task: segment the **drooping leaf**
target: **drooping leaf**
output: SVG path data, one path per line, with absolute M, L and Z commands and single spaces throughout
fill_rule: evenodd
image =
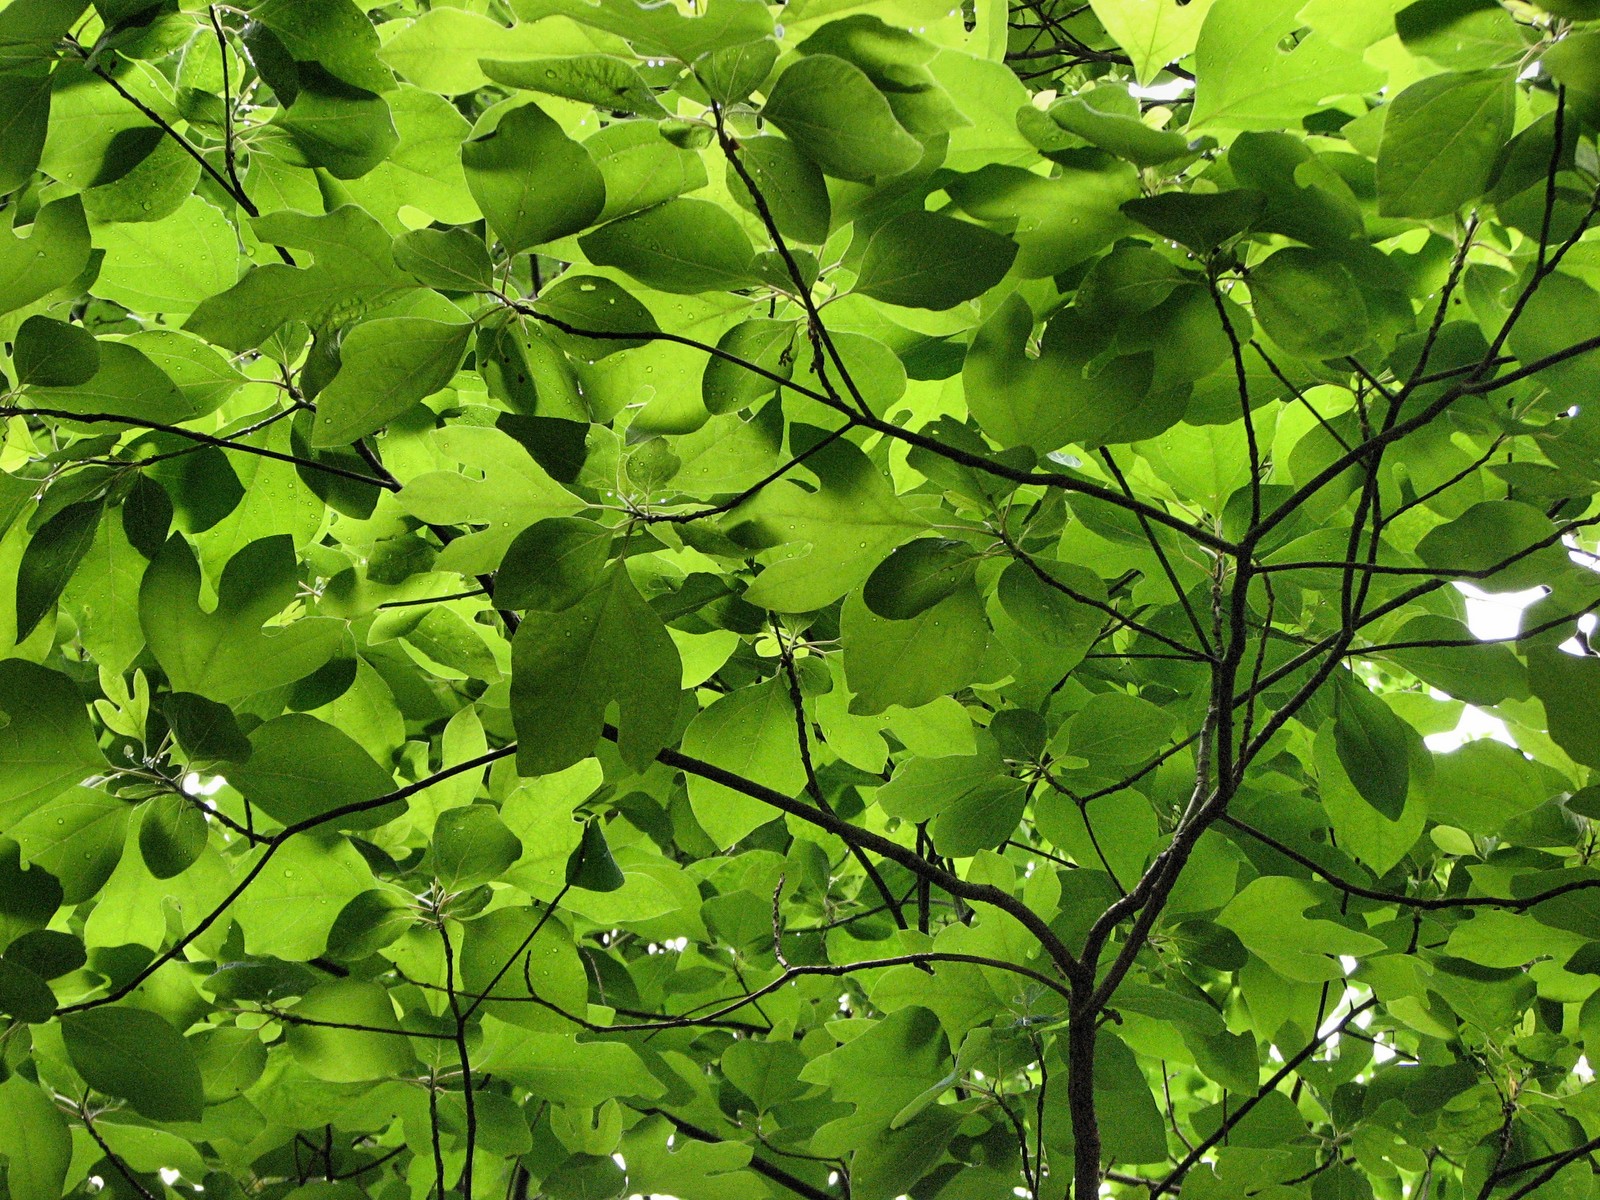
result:
M 1406 728 L 1403 721 L 1384 703 L 1357 681 L 1341 681 L 1335 688 L 1333 733 L 1339 761 L 1363 798 L 1387 818 L 1396 819 L 1404 807 L 1410 782 L 1409 748 Z

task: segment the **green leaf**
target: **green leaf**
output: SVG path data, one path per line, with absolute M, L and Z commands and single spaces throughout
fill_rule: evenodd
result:
M 518 317 L 503 323 L 487 323 L 479 328 L 476 346 L 478 369 L 490 394 L 505 402 L 515 413 L 580 423 L 588 420 L 589 414 L 574 367 L 551 335 L 535 323 Z
M 253 751 L 253 746 L 240 729 L 234 713 L 227 706 L 188 692 L 170 692 L 163 698 L 163 711 L 180 745 L 192 759 L 246 763 Z
M 170 795 L 157 797 L 149 802 L 143 813 L 139 830 L 139 848 L 146 866 L 156 879 L 168 879 L 181 874 L 194 864 L 205 848 L 208 838 L 207 819 L 190 797 Z
M 1267 208 L 1267 197 L 1251 189 L 1231 189 L 1214 193 L 1170 192 L 1126 201 L 1121 207 L 1122 212 L 1153 231 L 1200 252 L 1211 251 L 1254 226 Z
M 61 1033 L 72 1064 L 90 1088 L 125 1101 L 142 1115 L 158 1121 L 198 1121 L 202 1115 L 203 1091 L 200 1071 L 185 1041 L 167 1020 L 153 1012 L 124 1005 L 111 1005 L 74 1013 L 61 1019 Z
M 697 78 L 711 96 L 724 105 L 744 100 L 767 80 L 779 55 L 778 44 L 768 39 L 708 51 L 695 60 L 694 69 Z
M 638 211 L 706 185 L 708 177 L 702 155 L 676 147 L 663 136 L 663 126 L 652 120 L 617 121 L 604 127 L 583 142 L 605 180 L 605 206 L 598 219 L 606 221 Z
M 1448 68 L 1470 70 L 1507 65 L 1517 60 L 1528 48 L 1516 22 L 1505 8 L 1491 0 L 1418 0 L 1396 13 L 1395 26 L 1407 49 Z
M 1305 917 L 1307 909 L 1325 904 L 1330 898 L 1324 888 L 1304 881 L 1277 876 L 1261 876 L 1244 887 L 1217 917 L 1217 923 L 1234 932 L 1249 950 L 1284 978 L 1312 983 L 1338 979 L 1344 975 L 1339 956 L 1361 958 L 1387 949 L 1381 941 L 1330 919 Z
M 399 138 L 388 104 L 376 93 L 346 84 L 315 64 L 299 63 L 298 72 L 299 89 L 293 101 L 272 122 L 287 134 L 296 153 L 297 165 L 323 168 L 336 179 L 357 179 L 377 167 L 398 144 Z
M 1304 4 L 1299 0 L 1216 0 L 1206 15 L 1198 37 L 1194 66 L 1197 83 L 1190 129 L 1273 129 L 1293 124 L 1331 97 L 1373 91 L 1384 78 L 1355 52 L 1337 44 L 1318 30 L 1296 40 L 1294 36 L 1304 27 L 1299 14 Z
M 1528 691 L 1526 670 L 1509 646 L 1480 643 L 1466 624 L 1454 618 L 1424 614 L 1411 619 L 1394 632 L 1393 643 L 1405 648 L 1386 651 L 1387 656 L 1428 684 L 1471 704 L 1489 707 L 1507 699 L 1527 699 Z M 1406 643 L 1445 643 L 1441 645 L 1406 645 Z
M 1034 320 L 1026 302 L 1013 295 L 978 329 L 962 370 L 970 410 L 988 435 L 1005 447 L 1026 445 L 1043 454 L 1073 442 L 1090 447 L 1153 437 L 1178 422 L 1187 396 L 1174 389 L 1152 392 L 1155 361 L 1149 351 L 1097 358 L 1099 350 L 1108 350 L 1112 330 L 1070 309 L 1055 316 L 1047 326 L 1036 358 L 1025 353 Z
M 367 863 L 348 840 L 324 841 L 305 835 L 289 839 L 264 871 L 228 910 L 243 932 L 245 947 L 251 954 L 303 961 L 322 955 L 337 918 L 349 902 L 375 885 Z M 233 864 L 236 879 L 253 864 L 253 855 Z
M 690 293 L 745 286 L 753 282 L 753 248 L 741 225 L 724 209 L 706 200 L 674 199 L 610 223 L 578 240 L 586 256 L 596 265 L 617 267 L 650 287 L 669 292 Z
M 492 130 L 463 144 L 462 159 L 471 193 L 507 252 L 513 254 L 584 229 L 599 217 L 606 200 L 606 186 L 587 149 L 569 137 L 536 105 L 527 103 L 506 113 Z
M 577 603 L 595 588 L 609 559 L 613 534 L 610 528 L 580 518 L 550 518 L 528 527 L 510 544 L 495 580 L 496 603 L 513 609 L 535 609 L 556 613 Z
M 778 231 L 788 239 L 820 246 L 828 236 L 832 220 L 831 200 L 822 170 L 789 139 L 764 134 L 740 140 L 739 159 L 765 201 Z M 758 213 L 753 194 L 730 161 L 725 173 L 727 187 L 736 202 L 748 212 Z
M 400 505 L 410 514 L 428 523 L 484 525 L 482 530 L 457 538 L 445 548 L 436 567 L 471 574 L 495 569 L 518 533 L 542 519 L 573 515 L 583 507 L 581 500 L 555 482 L 537 462 L 509 436 L 496 429 L 457 425 L 447 428 L 435 437 L 439 448 L 449 458 L 470 468 L 472 477 L 455 470 L 430 471 L 410 480 L 399 494 Z
M 353 0 L 259 0 L 247 6 L 250 16 L 274 32 L 299 63 L 317 62 L 333 75 L 354 86 L 376 91 L 389 90 L 394 80 L 376 58 L 380 40 L 376 30 Z
M 91 248 L 89 231 L 80 199 L 74 195 L 54 200 L 38 209 L 26 236 L 18 236 L 12 231 L 0 231 L 0 313 L 7 313 L 23 307 L 72 282 L 88 265 Z
M 1385 119 L 1378 157 L 1376 178 L 1380 213 L 1385 216 L 1427 218 L 1445 216 L 1481 196 L 1490 184 L 1503 143 L 1510 137 L 1515 111 L 1516 87 L 1508 71 L 1481 71 L 1437 75 L 1417 81 L 1393 100 Z
M 451 891 L 457 891 L 496 879 L 519 858 L 522 852 L 521 841 L 506 827 L 493 806 L 471 804 L 441 813 L 433 830 L 433 872 L 440 883 Z
M 36 314 L 25 320 L 17 331 L 13 358 L 18 384 L 49 387 L 74 386 L 88 382 L 97 372 L 99 364 L 99 344 L 91 333 L 81 327 Z
M 1600 117 L 1600 70 L 1596 66 L 1596 50 L 1600 43 L 1600 30 L 1574 32 L 1546 48 L 1541 58 L 1542 67 L 1557 81 L 1569 89 L 1569 98 L 1578 101 L 1586 111 L 1591 125 Z M 1553 4 L 1548 6 L 1553 11 L 1557 6 Z
M 1249 271 L 1249 282 L 1255 315 L 1268 335 L 1284 349 L 1304 357 L 1323 359 L 1349 355 L 1364 347 L 1371 337 L 1371 324 L 1362 291 L 1348 268 L 1336 258 L 1306 248 L 1292 247 L 1277 251 Z
M 922 527 L 867 458 L 851 444 L 839 440 L 813 456 L 806 462 L 822 486 L 810 491 L 786 479 L 774 483 L 728 515 L 729 535 L 742 545 L 758 549 L 786 546 L 787 554 L 769 565 L 744 596 L 750 603 L 779 612 L 806 612 L 822 608 L 864 581 L 889 550 L 920 532 Z
M 1017 254 L 1016 245 L 1009 239 L 984 228 L 936 213 L 912 212 L 892 218 L 873 234 L 859 269 L 855 291 L 894 305 L 944 310 L 980 295 L 1001 281 Z
M 1531 505 L 1516 500 L 1494 500 L 1473 505 L 1454 520 L 1430 530 L 1416 546 L 1419 559 L 1442 574 L 1470 577 L 1476 586 L 1491 592 L 1518 591 L 1544 583 L 1566 561 L 1550 519 Z M 1531 553 L 1526 551 L 1542 542 L 1544 547 Z M 1503 562 L 1510 564 L 1496 569 Z
M 390 317 L 364 322 L 349 333 L 342 344 L 339 372 L 319 396 L 312 445 L 322 448 L 345 445 L 377 430 L 426 397 L 444 388 L 455 375 L 473 330 L 468 322 L 448 322 L 419 317 Z
M 347 977 L 320 983 L 291 1009 L 285 1036 L 294 1060 L 311 1076 L 336 1083 L 355 1083 L 409 1073 L 415 1061 L 395 1014 L 388 992 L 377 983 Z
M 230 766 L 228 780 L 247 799 L 266 814 L 286 825 L 318 817 L 334 809 L 378 798 L 395 788 L 392 778 L 347 733 L 308 714 L 289 713 L 262 724 L 250 736 L 251 752 L 247 760 Z M 337 828 L 372 828 L 394 818 L 399 808 L 398 802 L 340 818 Z
M 915 166 L 922 156 L 922 145 L 901 126 L 887 100 L 856 65 L 830 54 L 811 54 L 795 61 L 777 77 L 761 112 L 765 119 L 780 130 L 825 173 L 845 180 L 865 180 L 900 174 Z
M 381 951 L 403 935 L 415 923 L 415 916 L 403 899 L 392 891 L 375 888 L 362 892 L 354 897 L 342 908 L 328 934 L 327 947 L 329 955 L 349 961 L 359 960 Z
M 799 751 L 795 712 L 785 679 L 776 677 L 719 699 L 696 716 L 683 735 L 683 752 L 785 794 L 795 794 L 807 784 Z M 688 776 L 688 793 L 697 821 L 719 848 L 729 847 L 777 815 L 769 806 L 724 785 L 696 775 Z
M 753 318 L 731 327 L 717 342 L 717 348 L 729 357 L 713 356 L 708 358 L 702 378 L 702 400 L 711 414 L 722 414 L 748 408 L 769 397 L 780 385 L 772 376 L 784 379 L 792 378 L 796 347 L 801 334 L 796 322 Z M 750 370 L 743 363 L 761 367 L 763 374 Z
M 593 892 L 613 892 L 624 886 L 625 877 L 613 858 L 599 821 L 588 821 L 584 826 L 581 841 L 568 858 L 565 870 L 565 882 L 569 885 Z
M 414 281 L 394 265 L 391 236 L 374 218 L 355 206 L 347 203 L 323 215 L 289 211 L 268 213 L 250 223 L 257 238 L 269 244 L 308 249 L 316 255 L 316 263 L 303 267 L 274 263 L 253 267 L 228 290 L 202 301 L 184 323 L 184 329 L 235 353 L 263 345 L 285 322 L 297 321 L 316 327 L 336 317 L 347 318 L 415 286 Z
M 1094 695 L 1068 722 L 1052 748 L 1095 764 L 1104 764 L 1112 768 L 1135 765 L 1158 754 L 1171 739 L 1174 723 L 1171 714 L 1142 697 L 1120 692 L 1105 692 Z
M 297 572 L 289 537 L 264 538 L 247 544 L 228 562 L 217 585 L 217 605 L 211 612 L 200 607 L 201 571 L 192 549 L 182 535 L 174 535 L 163 547 L 144 575 L 139 594 L 140 621 L 151 651 L 175 687 L 224 704 L 302 679 L 325 663 L 344 635 L 339 622 L 331 618 L 303 617 L 265 632 L 263 625 L 284 610 L 294 598 Z
M 528 613 L 513 639 L 511 709 L 519 737 L 517 763 L 524 774 L 546 774 L 565 768 L 594 753 L 609 705 L 616 704 L 619 747 L 626 761 L 642 768 L 666 745 L 676 718 L 680 673 L 677 652 L 660 621 L 645 604 L 620 563 L 605 570 L 596 587 L 574 605 L 557 613 Z
M 990 633 L 977 587 L 964 586 L 911 618 L 896 620 L 875 616 L 855 594 L 847 599 L 840 618 L 842 634 L 848 647 L 844 656 L 845 674 L 854 695 L 848 708 L 857 715 L 879 713 L 894 704 L 913 709 L 981 679 Z
M 494 285 L 492 264 L 482 240 L 464 229 L 429 229 L 410 230 L 395 240 L 394 262 L 424 285 L 446 291 L 491 291 Z
M 1139 83 L 1147 86 L 1165 66 L 1189 55 L 1194 49 L 1212 0 L 1190 0 L 1186 5 L 1174 0 L 1091 0 L 1093 10 L 1110 36 L 1129 54 Z
M 1133 116 L 1103 109 L 1097 105 L 1112 103 L 1100 97 L 1100 88 L 1083 99 L 1076 98 L 1059 101 L 1051 106 L 1048 114 L 1057 126 L 1142 168 L 1158 166 L 1191 153 L 1189 140 L 1177 133 L 1155 129 Z M 1106 89 L 1114 95 L 1121 95 L 1120 90 Z
M 590 337 L 560 329 L 559 338 L 572 354 L 592 362 L 618 352 L 649 344 L 649 335 L 659 328 L 648 308 L 615 281 L 599 276 L 588 276 L 567 272 L 539 296 L 539 313 L 580 330 L 601 334 L 638 336 Z
M 178 209 L 158 221 L 97 227 L 94 233 L 96 247 L 107 251 L 93 288 L 95 293 L 137 311 L 187 316 L 201 300 L 236 283 L 240 267 L 237 232 L 222 211 L 198 196 L 190 196 Z
M 8 1132 L 4 1177 L 12 1200 L 56 1200 L 61 1195 L 72 1157 L 72 1141 L 64 1118 L 38 1085 L 14 1073 L 0 1085 L 0 1118 Z
M 976 219 L 1013 229 L 1019 251 L 1013 270 L 1024 279 L 1040 278 L 1064 271 L 1114 243 L 1129 227 L 1120 205 L 1140 195 L 1136 171 L 1130 164 L 1103 157 L 1103 161 L 1075 162 L 1056 176 L 1048 179 L 1016 167 L 991 163 L 952 182 L 947 189 L 956 205 Z
M 1595 724 L 1600 715 L 1600 663 L 1590 658 L 1565 654 L 1559 650 L 1541 647 L 1528 651 L 1529 681 L 1534 695 L 1544 707 L 1550 738 L 1576 761 L 1591 766 L 1600 766 L 1600 725 Z
M 547 58 L 536 61 L 500 61 L 487 58 L 479 60 L 479 66 L 490 80 L 508 86 L 559 96 L 609 109 L 655 117 L 664 116 L 665 112 L 641 75 L 624 60 L 607 55 L 587 54 L 569 57 Z
M 1339 762 L 1363 799 L 1391 821 L 1398 818 L 1405 805 L 1410 783 L 1409 730 L 1391 708 L 1359 682 L 1342 678 L 1335 684 L 1333 734 Z
M 19 641 L 31 633 L 59 598 L 92 543 L 105 507 L 102 499 L 66 505 L 35 531 L 17 569 L 16 592 L 17 637 Z
M 1430 817 L 1439 823 L 1452 825 L 1478 837 L 1496 837 L 1507 824 L 1542 805 L 1548 797 L 1549 788 L 1537 768 L 1513 748 L 1489 738 L 1465 743 L 1453 752 L 1435 756 L 1435 773 L 1430 792 Z
M 175 385 L 172 379 L 138 348 L 127 342 L 101 341 L 98 346 L 98 369 L 86 382 L 68 387 L 32 387 L 28 394 L 31 403 L 77 414 L 105 414 L 174 423 L 190 420 L 200 415 L 195 406 Z
M 492 1018 L 485 1018 L 486 1036 L 490 1049 L 483 1067 L 529 1090 L 534 1095 L 549 1102 L 591 1109 L 609 1099 L 630 1097 L 657 1098 L 666 1088 L 649 1072 L 635 1050 L 623 1043 L 606 1041 L 579 1043 L 570 1034 L 516 1031 Z
M 0 960 L 0 1012 L 15 1018 L 18 1024 L 41 1024 L 48 1021 L 56 1011 L 55 997 L 48 985 L 35 974 L 9 961 Z
M 0 730 L 0 824 L 10 829 L 14 823 L 105 765 L 91 729 L 83 699 L 70 680 L 59 673 L 20 659 L 0 660 L 0 714 L 5 715 Z
M 976 566 L 974 555 L 965 543 L 949 539 L 921 539 L 898 547 L 876 567 L 866 581 L 863 596 L 867 608 L 877 616 L 897 620 L 913 618 L 948 597 L 972 579 Z

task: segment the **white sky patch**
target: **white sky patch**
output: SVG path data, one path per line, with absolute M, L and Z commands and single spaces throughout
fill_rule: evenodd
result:
M 1517 592 L 1489 593 L 1470 584 L 1456 583 L 1456 587 L 1464 595 L 1467 625 L 1472 635 L 1485 640 L 1513 638 L 1521 631 L 1523 615 L 1527 607 L 1545 595 L 1545 589 L 1535 588 Z M 1515 742 L 1503 722 L 1478 708 L 1468 704 L 1454 730 L 1429 735 L 1423 741 L 1433 752 L 1448 752 L 1468 741 L 1488 737 L 1514 746 Z
M 1167 82 L 1150 86 L 1130 85 L 1128 90 L 1131 95 L 1137 98 L 1165 102 L 1175 101 L 1185 96 L 1194 87 L 1193 80 L 1178 78 Z
M 1477 637 L 1485 640 L 1514 637 L 1520 632 L 1523 612 L 1528 606 L 1545 595 L 1545 588 L 1536 588 L 1515 592 L 1488 593 L 1470 584 L 1460 583 L 1455 585 L 1465 596 L 1466 620 L 1470 631 Z

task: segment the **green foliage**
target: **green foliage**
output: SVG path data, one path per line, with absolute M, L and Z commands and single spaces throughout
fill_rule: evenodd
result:
M 1600 607 L 1600 5 L 1588 0 L 683 1 L 0 0 L 0 388 L 0 1164 L 0 1200 L 211 1195 L 269 1200 L 1033 1199 L 1576 1200 L 1594 1194 L 1600 1040 L 1600 671 L 1587 629 Z M 1490 609 L 1521 625 L 1478 637 Z

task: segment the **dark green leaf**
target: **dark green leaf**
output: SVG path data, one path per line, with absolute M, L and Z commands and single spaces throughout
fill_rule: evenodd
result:
M 569 885 L 593 892 L 611 892 L 623 887 L 624 877 L 612 856 L 599 821 L 590 821 L 585 824 L 581 843 L 567 859 L 565 878 Z
M 168 1021 L 155 1013 L 125 1005 L 111 1005 L 74 1013 L 61 1020 L 61 1034 L 73 1066 L 88 1084 L 97 1091 L 127 1101 L 139 1114 L 158 1121 L 198 1121 L 202 1115 L 203 1089 L 199 1068 L 184 1040 Z
M 1383 702 L 1358 681 L 1341 679 L 1334 691 L 1334 738 L 1339 762 L 1363 799 L 1388 819 L 1396 819 L 1404 807 L 1410 783 L 1409 736 L 1404 722 Z
M 28 636 L 54 605 L 89 550 L 104 511 L 104 501 L 97 499 L 65 506 L 35 531 L 17 569 L 16 592 L 17 635 L 19 640 Z
M 19 385 L 56 386 L 70 387 L 85 383 L 96 374 L 99 364 L 99 347 L 93 335 L 81 327 L 40 315 L 26 319 L 17 331 L 13 360 Z
M 982 294 L 1001 280 L 1017 255 L 1015 242 L 982 227 L 933 212 L 912 212 L 891 219 L 872 235 L 859 270 L 856 291 L 890 304 L 931 309 L 946 309 Z
M 195 802 L 188 797 L 168 795 L 152 799 L 144 809 L 139 830 L 139 846 L 144 862 L 156 879 L 167 879 L 181 874 L 193 865 L 205 848 L 208 837 L 208 823 Z
M 910 619 L 943 600 L 971 580 L 976 567 L 974 555 L 965 543 L 947 539 L 920 539 L 896 548 L 866 579 L 863 595 L 867 608 L 880 617 L 898 620 Z

